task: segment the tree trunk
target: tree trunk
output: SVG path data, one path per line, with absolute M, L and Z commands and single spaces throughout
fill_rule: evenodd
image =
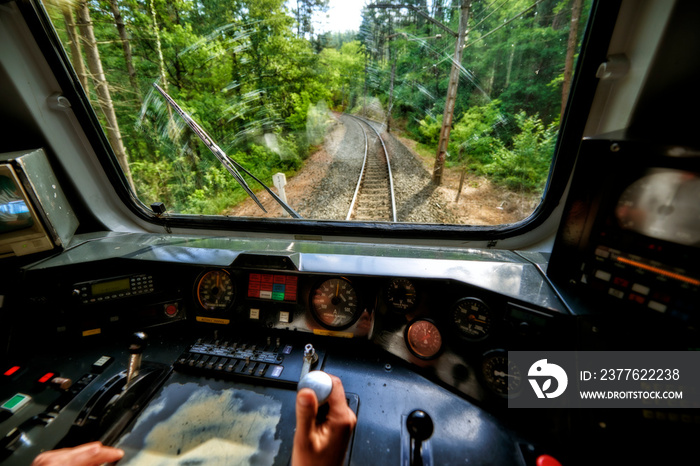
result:
M 78 3 L 77 16 L 77 23 L 81 32 L 83 43 L 85 47 L 85 53 L 100 107 L 106 120 L 106 130 L 109 141 L 130 184 L 133 189 L 133 184 L 126 151 L 124 147 L 108 85 L 103 69 L 87 2 L 86 0 L 82 0 Z
M 73 12 L 69 3 L 64 3 L 61 6 L 67 33 L 69 38 L 69 46 L 71 53 L 72 63 L 81 84 L 87 93 L 88 85 L 88 76 L 83 59 L 80 42 L 73 17 Z
M 118 0 L 109 0 L 110 8 L 114 18 L 116 27 L 121 41 L 128 75 L 130 83 L 140 104 L 142 101 L 142 95 L 136 79 L 136 73 L 133 65 L 133 61 L 129 38 L 128 39 L 125 26 L 118 5 Z
M 470 4 L 470 0 L 462 0 L 460 11 L 459 29 L 449 81 L 448 89 L 443 116 L 443 121 L 439 139 L 432 180 L 437 185 L 441 184 L 447 149 L 452 123 L 460 74 L 462 56 L 467 32 L 467 22 L 469 14 Z
M 582 0 L 573 0 L 572 11 L 565 63 L 563 86 L 562 87 L 562 100 L 560 118 L 563 118 L 570 90 L 574 63 L 574 56 L 577 48 L 578 26 L 582 9 Z
M 158 62 L 160 78 L 160 85 L 167 94 L 169 92 L 167 79 L 165 69 L 164 59 L 162 51 L 161 42 L 155 7 L 154 0 L 150 0 L 149 3 L 151 16 L 153 21 L 153 31 L 156 41 L 156 47 L 158 58 Z
M 511 74 L 513 62 L 515 54 L 515 44 L 513 43 L 510 50 L 509 59 L 507 69 L 506 79 L 505 83 L 505 87 L 508 87 L 510 83 Z
M 393 107 L 393 103 L 394 83 L 396 68 L 396 59 L 392 60 L 391 75 L 389 97 L 387 117 L 387 133 L 391 133 L 391 119 Z
M 160 79 L 160 87 L 167 93 L 169 93 L 169 89 L 168 80 L 166 75 L 165 64 L 162 50 L 161 41 L 154 0 L 150 0 L 149 4 L 151 16 L 153 23 L 153 32 L 156 43 L 156 48 L 158 59 L 158 63 Z M 176 145 L 179 138 L 177 128 L 173 120 L 173 115 L 171 106 L 166 104 L 168 115 L 167 132 L 170 138 Z

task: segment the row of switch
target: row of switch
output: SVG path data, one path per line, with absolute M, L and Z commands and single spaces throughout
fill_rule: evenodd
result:
M 176 368 L 185 369 L 192 368 L 221 373 L 238 374 L 259 377 L 279 378 L 283 370 L 283 366 L 278 364 L 273 364 L 262 361 L 255 361 L 250 358 L 241 359 L 235 358 L 231 358 L 187 352 L 180 356 L 176 363 Z

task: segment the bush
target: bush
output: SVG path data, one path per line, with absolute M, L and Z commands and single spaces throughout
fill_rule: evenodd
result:
M 520 132 L 513 137 L 512 145 L 510 149 L 503 147 L 496 151 L 494 155 L 494 161 L 484 167 L 484 171 L 491 176 L 496 183 L 504 185 L 510 189 L 536 192 L 542 190 L 548 176 L 557 135 L 558 120 L 545 127 L 538 115 L 528 116 L 523 112 L 519 112 L 515 117 Z
M 476 106 L 469 108 L 455 125 L 450 138 L 452 142 L 448 148 L 451 155 L 450 164 L 460 163 L 478 171 L 485 165 L 494 162 L 493 154 L 501 150 L 507 142 L 499 137 L 502 128 L 505 124 L 505 119 L 500 112 L 498 99 L 483 106 Z

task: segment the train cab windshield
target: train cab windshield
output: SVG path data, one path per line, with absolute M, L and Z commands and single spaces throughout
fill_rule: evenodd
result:
M 579 54 L 592 2 L 561 2 L 436 2 L 409 4 L 280 0 L 267 2 L 191 3 L 128 2 L 88 3 L 77 9 L 64 2 L 45 2 L 46 9 L 75 72 L 118 161 L 119 175 L 142 209 L 161 202 L 168 213 L 240 217 L 459 225 L 501 225 L 522 222 L 538 208 L 546 187 L 565 105 L 574 79 L 575 59 Z M 171 97 L 200 129 L 194 131 L 166 99 Z M 274 200 L 282 191 L 287 209 Z M 276 187 L 272 194 L 261 186 Z
M 40 455 L 97 441 L 125 452 L 118 465 L 298 464 L 304 426 L 331 427 L 340 406 L 351 419 L 333 464 L 486 465 L 692 464 L 700 428 L 700 309 L 700 144 L 691 110 L 699 105 L 700 6 L 693 0 L 0 0 L 0 123 L 4 136 L 0 142 L 0 464 L 29 465 Z M 311 388 L 318 404 L 306 422 L 298 403 Z

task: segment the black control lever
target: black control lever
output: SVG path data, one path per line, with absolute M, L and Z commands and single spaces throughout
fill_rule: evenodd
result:
M 423 453 L 423 442 L 429 439 L 433 432 L 434 426 L 431 417 L 425 412 L 421 410 L 414 410 L 409 415 L 406 421 L 406 426 L 410 436 L 411 441 L 410 450 L 410 466 L 428 466 L 433 463 L 428 458 L 424 458 Z
M 127 370 L 117 373 L 100 386 L 80 411 L 67 435 L 62 439 L 57 448 L 71 446 L 95 440 L 99 440 L 108 445 L 114 442 L 123 430 L 145 405 L 160 387 L 173 369 L 161 363 L 149 362 L 142 363 L 142 354 L 146 346 L 147 335 L 141 331 L 131 335 L 128 349 L 130 356 Z
M 125 392 L 129 388 L 138 374 L 141 366 L 142 354 L 147 345 L 147 335 L 143 332 L 137 332 L 132 335 L 129 350 L 130 356 L 124 388 Z

